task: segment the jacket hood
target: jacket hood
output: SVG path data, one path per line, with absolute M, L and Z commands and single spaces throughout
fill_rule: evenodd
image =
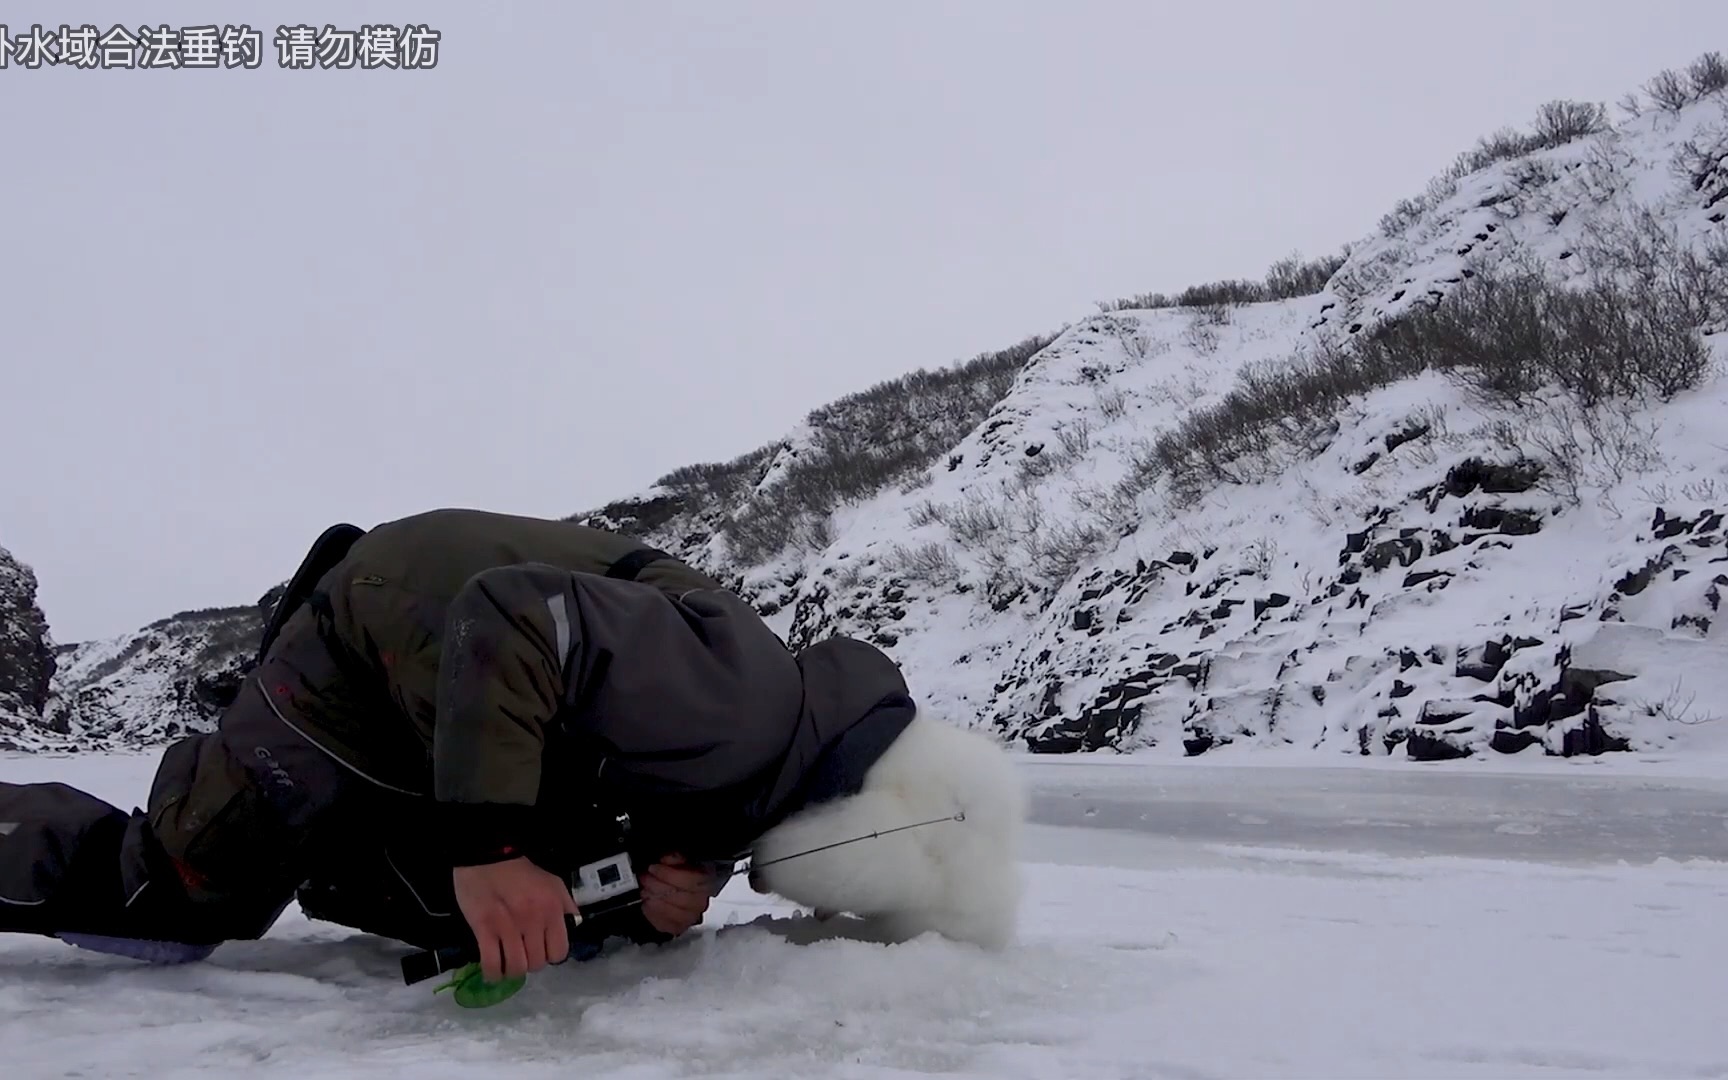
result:
M 913 718 L 916 708 L 900 668 L 882 651 L 858 638 L 832 637 L 802 650 L 796 657 L 803 679 L 803 701 L 795 733 L 774 780 L 757 806 L 755 816 L 764 830 L 800 807 L 859 790 L 864 775 Z
M 904 730 L 917 711 L 898 666 L 878 648 L 858 639 L 834 636 L 792 656 L 797 670 L 796 709 L 777 721 L 783 742 L 753 774 L 716 787 L 665 783 L 641 772 L 594 770 L 582 787 L 629 811 L 646 844 L 672 844 L 686 856 L 707 862 L 743 857 L 762 834 L 799 808 L 859 790 L 866 772 Z M 600 747 L 591 759 L 604 759 L 608 750 Z

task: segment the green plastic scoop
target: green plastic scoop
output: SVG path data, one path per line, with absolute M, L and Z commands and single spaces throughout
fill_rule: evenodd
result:
M 435 988 L 434 993 L 453 989 L 453 998 L 458 1005 L 465 1008 L 481 1008 L 493 1006 L 506 1000 L 518 992 L 526 984 L 526 976 L 517 976 L 490 983 L 484 978 L 480 964 L 474 961 L 453 972 L 450 981 Z

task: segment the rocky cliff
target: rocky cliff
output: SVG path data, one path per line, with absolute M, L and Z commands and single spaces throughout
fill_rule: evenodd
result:
M 35 738 L 33 731 L 49 698 L 51 682 L 56 669 L 56 657 L 44 615 L 37 602 L 37 580 L 31 568 L 18 561 L 9 550 L 0 547 L 0 748 L 18 745 Z

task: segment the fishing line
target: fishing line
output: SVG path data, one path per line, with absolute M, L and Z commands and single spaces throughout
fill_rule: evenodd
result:
M 757 862 L 753 859 L 746 864 L 745 872 L 869 839 L 877 838 L 899 832 L 934 824 L 948 822 L 964 822 L 965 818 L 964 810 L 952 815 L 879 831 L 827 844 L 764 862 Z

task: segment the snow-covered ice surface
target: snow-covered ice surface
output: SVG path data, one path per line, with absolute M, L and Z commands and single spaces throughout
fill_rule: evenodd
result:
M 1021 941 L 1002 955 L 925 939 L 892 947 L 843 937 L 736 883 L 716 903 L 708 931 L 663 950 L 628 950 L 536 975 L 516 998 L 491 1010 L 463 1011 L 427 987 L 400 985 L 397 945 L 288 914 L 266 941 L 227 945 L 204 965 L 154 970 L 30 937 L 0 937 L 0 1037 L 6 1077 L 213 1077 L 251 1072 L 344 1080 L 385 1076 L 651 1078 L 675 1076 L 1158 1078 L 1245 1077 L 1728 1077 L 1721 995 L 1728 943 L 1728 771 L 1716 760 L 1673 762 L 1449 764 L 1445 768 L 1175 763 L 1091 756 L 1022 761 L 1036 792 L 1024 870 L 1029 888 Z M 144 797 L 153 755 L 0 756 L 4 780 L 68 779 L 126 807 Z

